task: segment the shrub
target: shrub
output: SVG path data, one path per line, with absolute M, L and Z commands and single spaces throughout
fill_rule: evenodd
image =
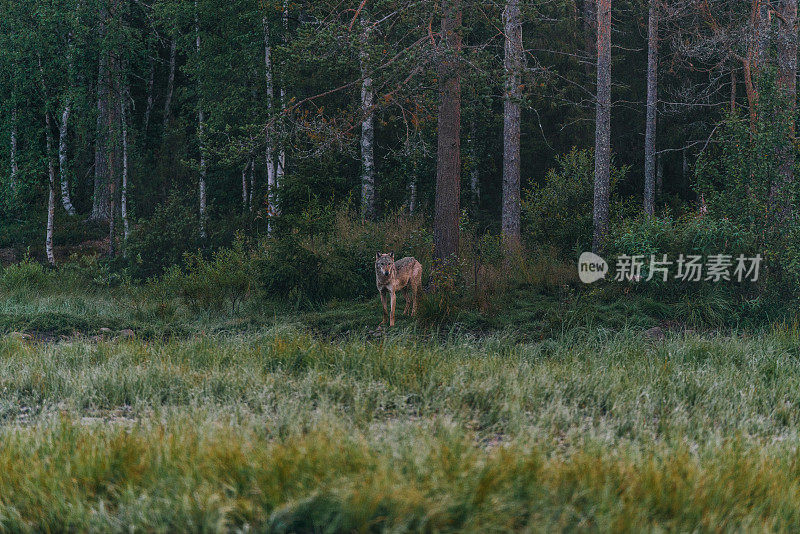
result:
M 12 291 L 39 290 L 45 289 L 50 286 L 51 278 L 46 268 L 41 264 L 34 260 L 27 254 L 20 262 L 4 267 L 0 272 L 0 284 L 5 290 Z
M 127 255 L 130 259 L 132 271 L 136 278 L 142 279 L 159 275 L 172 265 L 179 265 L 186 253 L 197 250 L 201 244 L 198 229 L 198 219 L 194 210 L 186 205 L 178 196 L 173 194 L 166 202 L 158 206 L 151 217 L 137 223 L 132 230 L 127 242 Z
M 735 276 L 738 256 L 752 257 L 760 251 L 755 249 L 755 238 L 749 230 L 742 228 L 729 219 L 716 219 L 712 217 L 692 215 L 674 219 L 668 216 L 636 219 L 630 219 L 612 234 L 605 256 L 609 263 L 610 272 L 606 279 L 613 279 L 615 275 L 614 259 L 621 255 L 642 256 L 641 281 L 629 283 L 624 291 L 635 289 L 639 291 L 652 292 L 654 297 L 662 301 L 670 301 L 677 304 L 676 311 L 683 321 L 693 324 L 720 325 L 724 320 L 731 324 L 737 321 L 733 310 L 740 309 L 764 284 L 765 266 L 762 259 L 757 284 L 747 280 L 739 283 Z M 705 267 L 699 281 L 677 279 L 677 261 L 681 254 L 685 257 L 692 255 L 703 256 L 703 262 L 707 264 L 709 256 L 719 254 L 730 255 L 732 264 L 729 269 L 730 281 L 707 281 Z M 665 282 L 659 272 L 648 281 L 651 254 L 657 262 L 666 254 L 668 262 L 673 262 L 668 266 L 668 277 Z
M 348 210 L 335 210 L 328 208 L 329 212 L 319 213 L 320 217 L 330 218 L 332 222 L 326 230 L 315 226 L 307 233 L 296 230 L 276 238 L 267 238 L 260 243 L 256 260 L 259 279 L 267 294 L 288 298 L 298 305 L 314 304 L 334 299 L 348 299 L 372 296 L 375 289 L 374 269 L 373 264 L 376 252 L 395 252 L 395 257 L 414 256 L 423 264 L 424 272 L 429 272 L 432 241 L 430 234 L 422 228 L 420 220 L 397 212 L 379 221 L 367 221 L 357 218 Z
M 166 288 L 171 288 L 174 293 L 179 295 L 194 310 L 222 309 L 227 302 L 231 307 L 231 311 L 235 311 L 237 304 L 249 297 L 252 284 L 253 271 L 251 254 L 246 250 L 242 240 L 238 239 L 231 248 L 220 248 L 208 260 L 199 252 L 186 254 L 186 267 L 182 269 L 176 264 L 169 268 L 162 278 Z
M 594 159 L 593 151 L 588 149 L 580 150 L 574 148 L 567 154 L 557 158 L 557 168 L 548 171 L 542 184 L 533 186 L 525 192 L 522 204 L 522 214 L 526 239 L 533 249 L 543 246 L 555 246 L 566 254 L 587 250 L 591 247 L 592 233 Z M 629 167 L 617 167 L 612 165 L 611 174 L 611 192 L 613 196 L 617 185 L 627 172 Z

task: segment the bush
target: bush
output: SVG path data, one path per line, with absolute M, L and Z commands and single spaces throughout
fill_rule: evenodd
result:
M 167 201 L 157 207 L 152 217 L 138 222 L 132 230 L 127 242 L 127 255 L 130 259 L 133 276 L 139 279 L 143 279 L 159 275 L 172 265 L 180 265 L 186 253 L 197 250 L 201 244 L 198 229 L 198 219 L 194 209 L 189 207 L 176 195 L 171 195 Z
M 162 279 L 165 288 L 178 295 L 194 310 L 218 310 L 228 303 L 234 312 L 238 304 L 250 296 L 253 283 L 252 255 L 246 250 L 242 240 L 238 239 L 231 248 L 220 248 L 208 260 L 199 253 L 187 253 L 186 258 L 186 267 L 182 269 L 177 264 L 169 268 Z
M 594 162 L 593 151 L 589 149 L 579 150 L 574 148 L 567 154 L 557 158 L 557 168 L 549 170 L 546 174 L 544 184 L 533 186 L 525 192 L 522 204 L 522 215 L 526 239 L 531 247 L 553 246 L 568 254 L 588 250 L 591 246 L 593 227 L 593 196 Z M 611 165 L 611 194 L 613 195 L 617 185 L 628 171 L 628 166 L 618 167 Z
M 358 219 L 347 209 L 317 214 L 321 217 L 330 217 L 332 222 L 323 233 L 323 228 L 313 227 L 313 233 L 309 234 L 296 230 L 278 238 L 268 238 L 262 241 L 257 252 L 257 267 L 260 281 L 267 293 L 279 297 L 287 297 L 297 305 L 315 304 L 335 299 L 349 299 L 373 296 L 375 291 L 374 260 L 376 252 L 394 252 L 396 257 L 413 256 L 423 264 L 423 272 L 429 272 L 432 247 L 432 236 L 423 228 L 420 220 L 397 212 L 377 222 Z
M 46 268 L 41 264 L 32 259 L 30 256 L 26 255 L 20 262 L 7 266 L 0 271 L 0 284 L 5 290 L 10 291 L 41 290 L 50 287 L 51 278 Z
M 752 128 L 747 115 L 732 113 L 719 126 L 711 147 L 697 161 L 695 190 L 706 206 L 710 217 L 728 220 L 751 234 L 753 247 L 763 256 L 766 269 L 764 285 L 772 290 L 796 294 L 800 275 L 800 250 L 796 245 L 800 230 L 797 217 L 783 212 L 784 207 L 796 213 L 800 200 L 800 189 L 796 180 L 788 184 L 782 184 L 781 170 L 782 154 L 792 154 L 795 160 L 794 177 L 800 173 L 800 160 L 796 144 L 792 142 L 793 135 L 791 126 L 796 118 L 787 113 L 794 106 L 787 106 L 776 88 L 773 71 L 765 71 L 760 80 L 759 113 L 757 122 Z
M 762 260 L 757 284 L 747 281 L 738 283 L 735 279 L 736 258 L 741 254 L 749 258 L 757 253 L 754 235 L 747 229 L 742 228 L 729 219 L 717 219 L 707 216 L 692 215 L 674 219 L 668 216 L 628 220 L 612 234 L 605 255 L 610 271 L 606 279 L 612 279 L 615 275 L 614 259 L 622 255 L 633 256 L 642 256 L 641 281 L 631 283 L 631 287 L 643 291 L 653 291 L 659 299 L 678 302 L 679 315 L 688 321 L 697 324 L 719 324 L 722 316 L 739 301 L 750 296 L 753 290 L 763 285 L 765 267 Z M 692 255 L 702 256 L 705 263 L 710 255 L 723 254 L 730 255 L 733 265 L 728 269 L 732 280 L 716 282 L 705 281 L 705 269 L 700 281 L 693 281 L 676 279 L 677 269 L 676 262 L 682 253 L 685 257 Z M 665 253 L 669 262 L 669 274 L 666 283 L 658 273 L 648 281 L 651 254 L 659 262 Z

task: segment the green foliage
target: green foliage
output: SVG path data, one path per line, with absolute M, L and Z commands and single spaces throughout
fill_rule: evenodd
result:
M 137 278 L 142 279 L 158 275 L 171 266 L 181 264 L 185 254 L 197 250 L 201 244 L 198 229 L 198 218 L 195 210 L 187 206 L 178 195 L 172 194 L 166 203 L 158 205 L 152 217 L 138 222 L 133 228 L 126 245 L 126 253 L 130 259 L 133 272 Z
M 362 298 L 375 295 L 374 257 L 377 252 L 394 252 L 396 258 L 412 255 L 423 264 L 423 272 L 427 271 L 432 248 L 432 236 L 423 228 L 419 219 L 408 217 L 398 212 L 377 222 L 357 218 L 349 211 L 330 207 L 320 213 L 318 209 L 311 214 L 304 215 L 303 219 L 311 221 L 316 218 L 327 219 L 330 223 L 322 227 L 310 223 L 302 227 L 309 233 L 296 231 L 277 238 L 267 238 L 258 246 L 257 261 L 259 280 L 269 296 L 287 298 L 297 305 L 311 305 L 334 299 Z
M 234 313 L 238 304 L 249 297 L 254 274 L 251 254 L 246 250 L 242 240 L 238 239 L 231 248 L 222 248 L 213 253 L 208 260 L 199 252 L 186 254 L 185 268 L 174 265 L 169 268 L 162 278 L 163 287 L 180 296 L 192 310 L 218 310 L 228 303 Z
M 522 214 L 525 232 L 524 239 L 535 248 L 544 245 L 557 247 L 567 254 L 591 249 L 593 222 L 593 193 L 594 159 L 592 150 L 573 148 L 570 152 L 556 159 L 557 167 L 549 170 L 545 176 L 543 184 L 535 184 L 525 192 L 522 204 Z M 617 185 L 629 171 L 627 166 L 619 167 L 612 165 L 610 188 L 613 202 Z
M 677 315 L 692 324 L 720 325 L 729 319 L 743 297 L 749 298 L 755 289 L 763 285 L 765 267 L 762 262 L 759 271 L 759 282 L 755 284 L 749 281 L 738 282 L 732 274 L 737 264 L 736 258 L 741 254 L 748 258 L 755 256 L 758 252 L 755 247 L 756 239 L 750 230 L 741 228 L 728 218 L 718 219 L 693 215 L 689 215 L 674 219 L 670 216 L 630 219 L 614 232 L 609 242 L 606 257 L 609 261 L 611 271 L 607 277 L 613 277 L 615 270 L 614 259 L 621 255 L 642 256 L 641 281 L 631 283 L 631 287 L 657 296 L 662 299 L 676 302 Z M 676 279 L 678 258 L 693 255 L 702 256 L 702 261 L 707 262 L 709 255 L 730 254 L 733 265 L 730 269 L 731 280 L 716 282 L 706 281 L 704 271 L 700 281 L 691 281 Z M 649 281 L 651 255 L 655 261 L 662 261 L 664 254 L 670 263 L 668 277 L 666 281 L 658 271 Z
M 764 285 L 770 291 L 796 295 L 800 274 L 800 251 L 796 245 L 800 230 L 796 214 L 800 199 L 800 190 L 796 179 L 789 183 L 784 183 L 780 168 L 785 155 L 793 156 L 795 163 L 792 175 L 797 176 L 800 171 L 797 146 L 792 142 L 792 125 L 796 118 L 787 113 L 789 108 L 779 94 L 771 71 L 767 71 L 760 81 L 759 111 L 756 123 L 752 126 L 747 118 L 738 114 L 728 115 L 720 126 L 711 148 L 698 159 L 696 170 L 696 188 L 701 204 L 705 201 L 710 217 L 727 221 L 750 234 L 751 248 L 763 256 L 766 267 Z M 708 220 L 707 224 L 712 230 L 717 223 Z
M 19 262 L 0 269 L 0 284 L 6 291 L 15 291 L 39 289 L 42 290 L 48 289 L 51 279 L 46 269 L 41 263 L 37 262 L 27 255 Z
M 800 198 L 797 183 L 787 185 L 779 198 L 774 195 L 780 179 L 781 152 L 787 150 L 794 154 L 796 163 L 794 171 L 795 176 L 800 169 L 797 165 L 798 148 L 789 142 L 792 122 L 796 119 L 786 113 L 787 108 L 778 94 L 771 76 L 764 76 L 760 85 L 758 119 L 752 129 L 747 117 L 740 114 L 730 114 L 719 124 L 719 133 L 715 136 L 713 145 L 699 157 L 696 166 L 696 192 L 707 205 L 709 214 L 718 218 L 729 218 L 737 225 L 757 232 L 762 241 L 769 242 L 785 234 L 785 227 L 775 225 L 777 215 L 784 200 L 796 209 Z

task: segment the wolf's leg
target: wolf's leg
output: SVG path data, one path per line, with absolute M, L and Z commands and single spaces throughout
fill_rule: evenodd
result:
M 386 323 L 388 316 L 388 312 L 386 298 L 384 292 L 385 291 L 379 291 L 379 293 L 383 309 L 383 316 L 382 320 L 380 324 L 382 325 Z
M 390 312 L 389 327 L 394 326 L 395 320 L 395 292 L 391 290 L 390 291 Z
M 412 298 L 412 286 L 410 283 L 404 291 L 405 305 L 403 315 L 407 315 L 409 311 Z
M 412 307 L 411 316 L 414 317 L 416 313 L 418 305 L 419 292 L 421 287 L 421 278 L 422 272 L 421 265 L 417 264 L 418 268 L 415 269 L 414 277 L 413 277 L 411 282 L 413 298 L 412 301 Z

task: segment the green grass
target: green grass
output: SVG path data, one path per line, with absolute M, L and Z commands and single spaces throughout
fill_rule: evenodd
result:
M 552 340 L 520 343 L 516 336 L 454 334 L 430 338 L 403 327 L 378 340 L 358 334 L 322 337 L 297 324 L 250 329 L 248 333 L 189 334 L 168 339 L 42 343 L 5 336 L 0 346 L 0 529 L 13 531 L 64 530 L 153 530 L 363 531 L 654 530 L 796 530 L 800 525 L 800 387 L 800 338 L 791 327 L 755 335 L 671 335 L 664 341 L 646 341 L 634 330 L 577 329 Z

